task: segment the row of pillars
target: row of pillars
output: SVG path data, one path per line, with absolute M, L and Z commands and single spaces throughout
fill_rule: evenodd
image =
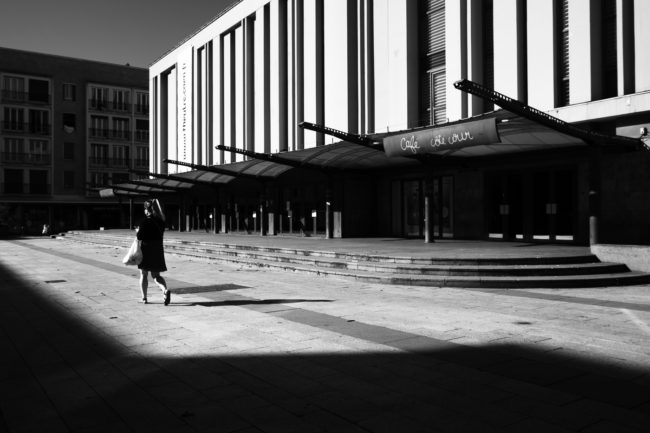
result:
M 234 212 L 219 213 L 219 206 L 213 206 L 209 215 L 200 218 L 199 206 L 194 205 L 194 215 L 187 211 L 187 206 L 182 203 L 177 210 L 178 231 L 191 231 L 201 228 L 201 220 L 203 220 L 203 228 L 207 231 L 214 233 L 226 233 L 233 230 L 240 231 L 240 223 L 241 219 L 236 204 Z M 275 222 L 276 213 L 268 212 L 266 204 L 261 203 L 251 217 L 253 221 L 253 232 L 258 232 L 261 236 L 277 234 Z M 325 239 L 332 239 L 332 213 L 330 201 L 325 201 Z M 312 211 L 311 215 L 312 221 L 312 235 L 317 236 L 318 217 L 316 211 Z M 129 199 L 129 227 L 134 228 L 134 218 L 133 199 Z M 306 236 L 306 216 L 300 217 L 299 233 Z M 289 233 L 293 235 L 293 213 L 291 209 L 287 209 L 289 221 Z M 278 218 L 280 230 L 283 226 L 283 215 L 279 213 Z M 219 215 L 219 225 L 217 225 L 217 215 Z

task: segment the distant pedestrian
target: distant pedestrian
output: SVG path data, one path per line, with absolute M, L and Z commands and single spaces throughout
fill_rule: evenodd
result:
M 147 304 L 148 273 L 150 272 L 152 277 L 163 293 L 164 305 L 168 305 L 170 302 L 171 293 L 168 289 L 165 279 L 159 274 L 167 270 L 165 261 L 163 245 L 163 236 L 165 228 L 165 217 L 160 204 L 157 199 L 144 201 L 144 211 L 145 217 L 141 222 L 137 234 L 137 239 L 141 241 L 141 248 L 143 255 L 143 260 L 138 266 L 141 272 L 140 279 L 140 283 L 142 295 L 142 302 Z

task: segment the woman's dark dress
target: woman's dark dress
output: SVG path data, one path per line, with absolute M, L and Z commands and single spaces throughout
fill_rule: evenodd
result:
M 153 272 L 163 272 L 167 270 L 164 255 L 163 244 L 164 222 L 156 217 L 146 217 L 141 221 L 139 229 L 137 233 L 137 239 L 142 241 L 141 248 L 143 255 L 143 259 L 137 268 Z

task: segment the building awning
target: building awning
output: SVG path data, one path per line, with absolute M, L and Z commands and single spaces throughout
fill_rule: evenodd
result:
M 572 147 L 583 147 L 588 144 L 585 140 L 553 129 L 504 110 L 498 110 L 486 114 L 439 126 L 413 129 L 385 135 L 380 138 L 386 155 L 393 156 L 412 157 L 428 154 L 459 157 L 482 157 L 502 154 Z
M 164 160 L 165 162 L 189 167 L 194 170 L 175 174 L 169 178 L 148 179 L 149 185 L 136 185 L 128 182 L 100 191 L 100 196 L 155 194 L 163 192 L 189 190 L 199 183 L 218 186 L 227 184 L 238 178 L 272 180 L 295 168 L 318 169 L 326 172 L 367 170 L 416 166 L 430 160 L 430 156 L 441 158 L 480 158 L 507 154 L 568 148 L 583 148 L 589 146 L 609 146 L 627 149 L 643 148 L 642 141 L 614 135 L 606 135 L 567 123 L 499 93 L 467 80 L 461 80 L 453 84 L 459 89 L 479 96 L 503 108 L 492 112 L 445 124 L 387 133 L 364 135 L 352 134 L 305 122 L 300 123 L 302 127 L 339 138 L 339 142 L 307 149 L 269 154 L 264 154 L 218 146 L 222 150 L 245 154 L 248 160 L 214 166 L 203 166 L 185 162 Z

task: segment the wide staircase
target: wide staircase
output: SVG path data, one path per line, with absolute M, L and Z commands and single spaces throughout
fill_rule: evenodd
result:
M 228 237 L 228 242 L 220 242 L 218 237 L 207 235 L 202 238 L 194 237 L 165 237 L 165 254 L 177 254 L 216 263 L 228 263 L 253 268 L 263 268 L 345 278 L 362 282 L 439 287 L 493 288 L 575 288 L 650 284 L 650 274 L 632 271 L 624 264 L 602 262 L 594 255 L 587 252 L 579 254 L 519 254 L 515 256 L 495 253 L 490 256 L 465 254 L 461 257 L 419 256 L 375 254 L 357 251 L 325 250 L 329 244 L 324 240 L 315 248 L 297 248 L 295 242 L 278 240 L 275 246 L 256 244 L 251 237 L 242 236 L 247 242 L 239 242 L 232 237 Z M 119 248 L 125 252 L 133 240 L 133 232 L 108 231 L 70 231 L 55 237 L 70 242 L 77 242 Z

